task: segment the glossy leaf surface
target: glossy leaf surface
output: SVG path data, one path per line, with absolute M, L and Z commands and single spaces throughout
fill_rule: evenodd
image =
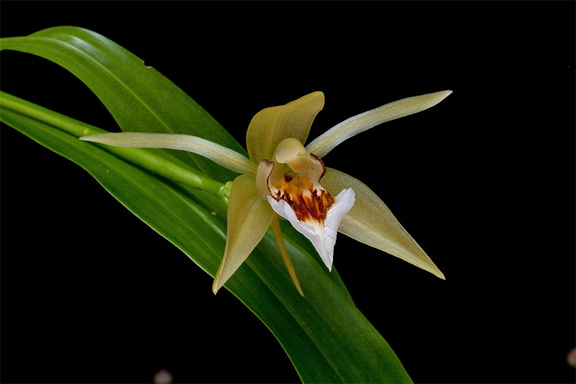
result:
M 335 270 L 329 273 L 310 245 L 291 228 L 283 225 L 286 242 L 305 295 L 301 297 L 294 287 L 270 231 L 247 260 L 225 286 L 255 314 L 274 334 L 286 351 L 303 381 L 308 382 L 406 382 L 410 380 L 396 356 L 386 342 L 356 307 Z M 0 94 L 1 120 L 41 144 L 78 164 L 90 173 L 109 192 L 132 212 L 189 256 L 192 260 L 211 275 L 215 274 L 224 252 L 226 229 L 226 205 L 223 200 L 185 185 L 186 177 L 209 177 L 221 182 L 233 180 L 237 175 L 203 158 L 190 154 L 132 148 L 107 148 L 77 140 L 80 136 L 103 131 L 6 94 Z M 238 151 L 243 151 L 224 129 L 180 89 L 156 71 L 143 65 L 143 61 L 109 40 L 93 32 L 73 27 L 59 27 L 41 31 L 28 37 L 2 39 L 2 48 L 26 52 L 46 58 L 66 68 L 80 79 L 100 98 L 124 131 L 179 133 L 197 135 Z M 182 170 L 175 179 L 170 176 L 173 167 Z M 85 242 L 106 241 L 105 237 L 95 236 Z M 226 349 L 226 339 L 213 341 Z

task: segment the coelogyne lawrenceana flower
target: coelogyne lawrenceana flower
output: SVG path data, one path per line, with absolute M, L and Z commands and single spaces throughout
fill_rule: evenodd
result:
M 267 108 L 257 113 L 248 127 L 246 141 L 249 158 L 220 145 L 194 136 L 173 134 L 121 133 L 109 133 L 85 136 L 82 140 L 123 147 L 160 148 L 187 150 L 204 156 L 240 174 L 234 181 L 230 194 L 227 218 L 227 240 L 224 257 L 216 274 L 213 289 L 215 294 L 241 265 L 271 227 L 277 244 L 292 279 L 301 295 L 301 288 L 284 243 L 279 222 L 279 216 L 289 221 L 296 229 L 310 240 L 328 269 L 332 268 L 334 248 L 338 231 L 361 242 L 391 254 L 443 278 L 442 273 L 396 219 L 381 199 L 367 186 L 353 177 L 324 165 L 322 158 L 344 140 L 384 122 L 419 112 L 435 105 L 448 96 L 452 91 L 443 91 L 400 100 L 352 117 L 335 126 L 305 146 L 313 120 L 324 105 L 323 92 L 315 92 L 282 106 Z

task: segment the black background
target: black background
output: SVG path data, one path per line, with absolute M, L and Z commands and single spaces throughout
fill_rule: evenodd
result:
M 455 93 L 431 110 L 383 125 L 346 142 L 324 158 L 327 164 L 360 178 L 375 190 L 446 275 L 444 282 L 399 260 L 340 236 L 334 263 L 360 309 L 391 344 L 415 382 L 574 382 L 575 371 L 565 362 L 568 351 L 575 346 L 574 161 L 574 2 L 373 2 L 265 3 L 122 2 L 1 2 L 1 36 L 23 36 L 51 26 L 74 25 L 92 29 L 117 42 L 163 73 L 203 106 L 241 141 L 251 117 L 262 108 L 282 104 L 318 89 L 326 94 L 326 105 L 313 126 L 312 138 L 350 116 L 397 99 L 451 88 Z M 122 207 L 79 167 L 47 150 L 7 126 L 2 126 L 2 285 L 1 382 L 151 382 L 154 373 L 163 368 L 172 372 L 175 382 L 295 382 L 299 379 L 273 335 L 227 291 L 212 295 L 211 278 Z M 112 117 L 82 83 L 54 64 L 25 54 L 2 52 L 2 89 L 105 129 L 116 129 Z

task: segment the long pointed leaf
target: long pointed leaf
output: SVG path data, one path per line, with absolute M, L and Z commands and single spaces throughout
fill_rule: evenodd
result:
M 334 269 L 330 274 L 307 244 L 291 228 L 285 228 L 288 248 L 306 296 L 302 297 L 294 288 L 271 234 L 267 234 L 252 254 L 225 286 L 261 319 L 282 344 L 304 382 L 405 382 L 410 380 L 397 358 L 386 342 L 356 307 Z M 226 211 L 226 206 L 222 200 L 158 176 L 142 164 L 92 144 L 77 140 L 79 130 L 97 131 L 97 129 L 6 94 L 0 96 L 1 120 L 45 146 L 82 166 L 127 208 L 179 248 L 210 274 L 214 275 L 223 253 L 225 241 L 225 224 L 220 215 L 212 216 L 209 210 Z M 95 91 L 122 126 L 140 127 L 140 116 L 130 116 L 128 110 L 141 100 L 149 100 L 141 105 L 146 112 L 142 120 L 157 121 L 157 132 L 171 130 L 180 125 L 177 121 L 196 119 L 195 113 L 206 119 L 205 112 L 197 108 L 192 112 L 187 109 L 193 102 L 182 102 L 187 97 L 179 90 L 172 92 L 149 92 L 155 84 L 172 84 L 167 80 L 156 79 L 151 85 L 146 71 L 134 76 L 130 74 L 137 60 L 113 43 L 94 33 L 69 27 L 46 30 L 27 38 L 9 38 L 3 48 L 21 50 L 50 58 L 74 72 Z M 213 124 L 209 138 L 237 149 L 238 143 L 231 143 L 227 132 Z M 111 89 L 98 90 L 97 82 L 116 84 L 116 88 L 125 88 L 126 99 L 115 97 Z M 196 166 L 214 178 L 216 166 L 183 158 L 188 164 Z M 178 133 L 198 134 L 203 129 L 189 125 Z M 169 114 L 163 114 L 162 109 L 167 105 L 180 105 Z M 216 174 L 222 181 L 229 180 L 226 172 Z
M 43 30 L 26 37 L 2 38 L 2 49 L 11 49 L 38 55 L 56 63 L 67 69 L 85 83 L 105 105 L 123 131 L 167 133 L 184 133 L 196 135 L 244 153 L 245 151 L 210 115 L 179 88 L 153 68 L 146 66 L 144 61 L 103 36 L 88 30 L 74 27 L 57 27 Z M 226 181 L 233 178 L 230 172 L 199 156 L 184 152 L 174 152 L 175 156 L 196 166 L 219 181 Z

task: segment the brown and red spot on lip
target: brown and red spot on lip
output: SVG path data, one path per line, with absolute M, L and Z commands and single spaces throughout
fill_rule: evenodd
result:
M 312 221 L 317 223 L 323 225 L 329 210 L 335 201 L 328 191 L 314 188 L 314 185 L 308 177 L 300 176 L 292 177 L 287 173 L 284 178 L 276 181 L 273 186 L 278 189 L 271 196 L 277 201 L 284 200 L 289 204 L 299 221 L 308 222 Z
M 286 138 L 279 143 L 273 155 L 271 160 L 264 159 L 259 163 L 256 179 L 257 188 L 261 197 L 267 200 L 273 211 L 283 218 L 289 221 L 296 230 L 309 239 L 328 269 L 332 268 L 334 248 L 337 232 L 342 219 L 351 209 L 355 201 L 355 194 L 351 188 L 344 189 L 334 198 L 319 182 L 327 171 L 322 159 L 306 150 L 301 142 L 293 138 Z

